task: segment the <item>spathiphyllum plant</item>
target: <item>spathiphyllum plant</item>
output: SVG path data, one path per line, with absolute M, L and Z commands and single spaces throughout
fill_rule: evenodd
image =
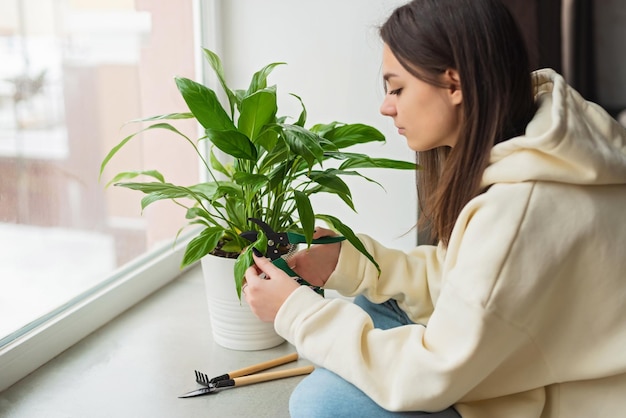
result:
M 356 170 L 375 168 L 413 170 L 417 167 L 411 162 L 371 157 L 364 154 L 343 151 L 353 145 L 386 140 L 376 128 L 363 124 L 347 124 L 335 121 L 327 124 L 317 124 L 305 129 L 307 113 L 301 98 L 292 94 L 302 107 L 299 117 L 291 119 L 277 114 L 277 86 L 267 86 L 267 77 L 279 63 L 269 64 L 254 74 L 246 90 L 233 90 L 227 85 L 221 59 L 213 52 L 203 48 L 204 55 L 217 77 L 227 99 L 224 107 L 213 90 L 200 83 L 184 78 L 175 78 L 176 85 L 188 107 L 188 112 L 160 115 L 134 121 L 153 123 L 125 138 L 106 155 L 99 170 L 101 176 L 108 162 L 137 134 L 154 129 L 167 130 L 187 142 L 208 173 L 208 181 L 192 185 L 177 185 L 168 182 L 158 170 L 120 172 L 108 183 L 146 193 L 141 202 L 142 209 L 157 201 L 170 200 L 185 207 L 188 225 L 199 225 L 198 233 L 186 246 L 182 268 L 209 254 L 237 258 L 234 272 L 237 292 L 239 296 L 245 270 L 252 263 L 251 244 L 264 251 L 264 236 L 260 230 L 258 241 L 253 244 L 239 235 L 244 231 L 259 229 L 249 218 L 263 219 L 274 231 L 302 233 L 310 246 L 317 219 L 323 221 L 345 238 L 378 267 L 376 261 L 349 227 L 332 215 L 315 213 L 310 200 L 311 195 L 322 193 L 339 197 L 346 205 L 355 210 L 350 189 L 341 177 L 356 176 L 380 185 Z M 204 130 L 200 138 L 192 139 L 174 126 L 175 120 L 194 118 Z M 217 159 L 215 148 L 230 157 L 228 161 Z M 208 141 L 209 147 L 201 146 Z

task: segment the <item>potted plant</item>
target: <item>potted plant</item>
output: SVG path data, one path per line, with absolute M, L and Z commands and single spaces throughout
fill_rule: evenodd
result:
M 221 60 L 214 52 L 203 48 L 204 55 L 216 75 L 228 101 L 224 107 L 214 90 L 200 83 L 184 78 L 175 78 L 176 85 L 188 107 L 188 112 L 160 115 L 133 121 L 154 123 L 126 137 L 107 154 L 100 167 L 100 177 L 111 159 L 124 145 L 138 134 L 153 129 L 168 130 L 187 142 L 197 155 L 208 174 L 208 181 L 193 185 L 176 185 L 168 182 L 158 170 L 118 172 L 108 183 L 146 193 L 141 202 L 142 209 L 157 201 L 170 200 L 187 208 L 188 225 L 200 225 L 197 235 L 187 245 L 181 267 L 191 264 L 210 254 L 234 259 L 234 279 L 236 294 L 240 298 L 244 271 L 252 264 L 251 242 L 241 237 L 240 232 L 259 229 L 249 218 L 263 219 L 274 231 L 301 233 L 311 245 L 316 219 L 322 220 L 341 234 L 378 267 L 376 262 L 350 228 L 332 215 L 315 213 L 310 200 L 311 195 L 322 193 L 335 195 L 354 210 L 351 192 L 342 176 L 357 176 L 376 183 L 356 170 L 370 168 L 415 169 L 415 163 L 368 156 L 364 154 L 344 151 L 348 146 L 386 140 L 376 128 L 363 124 L 349 124 L 334 122 L 305 127 L 307 111 L 300 97 L 291 94 L 303 107 L 296 120 L 278 114 L 276 85 L 267 85 L 267 77 L 279 63 L 269 64 L 254 74 L 246 90 L 233 90 L 227 85 Z M 169 122 L 189 118 L 197 120 L 205 134 L 193 140 Z M 264 252 L 265 237 L 260 230 L 258 241 L 252 244 Z M 210 148 L 206 157 L 201 150 L 201 141 L 208 141 Z M 216 148 L 231 159 L 226 162 L 217 158 Z M 142 181 L 132 181 L 141 175 Z

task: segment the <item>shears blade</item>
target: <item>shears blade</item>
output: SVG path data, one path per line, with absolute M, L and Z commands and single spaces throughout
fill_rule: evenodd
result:
M 215 391 L 217 389 L 213 386 L 208 386 L 210 387 L 204 387 L 191 391 L 179 396 L 179 398 L 187 398 L 201 396 L 209 394 Z

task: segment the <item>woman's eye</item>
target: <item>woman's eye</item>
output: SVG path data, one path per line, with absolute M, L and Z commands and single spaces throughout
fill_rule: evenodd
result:
M 397 88 L 399 89 L 395 89 L 388 92 L 388 94 L 393 95 L 399 95 L 401 93 L 402 89 L 403 88 Z

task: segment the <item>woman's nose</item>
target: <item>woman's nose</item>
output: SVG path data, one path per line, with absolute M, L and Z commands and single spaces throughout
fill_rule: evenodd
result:
M 391 98 L 387 95 L 383 101 L 380 108 L 380 113 L 385 116 L 391 116 L 391 117 L 395 116 L 396 112 L 396 110 L 395 106 L 392 102 Z

